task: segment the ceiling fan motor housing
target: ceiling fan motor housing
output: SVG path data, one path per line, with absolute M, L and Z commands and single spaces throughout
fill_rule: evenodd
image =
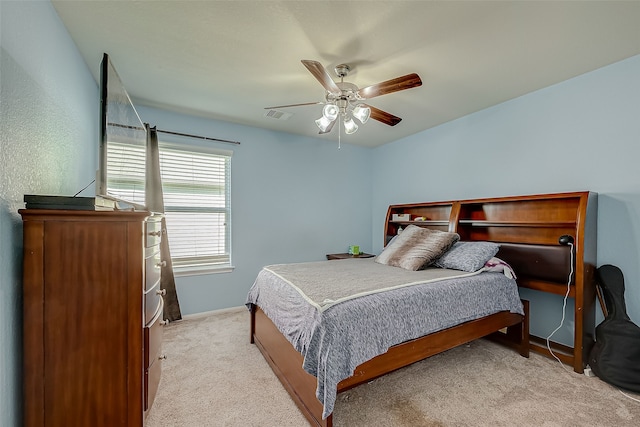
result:
M 326 97 L 327 102 L 335 102 L 339 100 L 344 100 L 352 103 L 362 99 L 357 95 L 358 87 L 354 84 L 347 82 L 339 82 L 335 84 L 340 88 L 341 92 L 339 95 L 329 92 L 327 92 Z
M 351 68 L 346 64 L 338 64 L 334 69 L 334 70 L 336 74 L 339 78 L 343 78 L 347 76 Z

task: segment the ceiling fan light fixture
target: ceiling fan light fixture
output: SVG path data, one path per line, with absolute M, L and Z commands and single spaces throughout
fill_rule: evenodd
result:
M 367 122 L 369 118 L 371 113 L 371 109 L 367 106 L 363 106 L 359 103 L 353 110 L 353 116 L 356 118 L 363 124 Z
M 323 111 L 323 117 L 331 121 L 335 120 L 337 118 L 339 111 L 337 106 L 333 104 L 328 104 L 324 106 Z
M 315 121 L 321 134 L 330 133 L 337 121 L 338 127 L 338 141 L 340 141 L 341 125 L 344 125 L 345 134 L 354 134 L 358 129 L 355 119 L 364 124 L 371 118 L 388 126 L 395 126 L 403 119 L 364 103 L 368 99 L 421 86 L 422 82 L 418 74 L 412 73 L 362 88 L 344 80 L 351 70 L 350 66 L 346 64 L 338 64 L 334 70 L 340 81 L 336 82 L 320 62 L 311 60 L 300 61 L 322 86 L 325 90 L 325 100 L 320 102 L 313 102 L 284 105 L 277 107 L 269 107 L 265 109 L 272 109 L 311 105 L 323 105 L 322 116 Z M 269 118 L 279 113 L 268 113 Z
M 348 118 L 345 118 L 343 123 L 344 125 L 345 133 L 347 134 L 351 134 L 355 133 L 358 129 L 357 125 L 351 118 L 347 117 Z
M 333 121 L 334 120 L 329 120 L 328 118 L 323 115 L 322 117 L 316 120 L 315 121 L 315 122 L 318 127 L 322 132 L 326 132 L 329 127 Z

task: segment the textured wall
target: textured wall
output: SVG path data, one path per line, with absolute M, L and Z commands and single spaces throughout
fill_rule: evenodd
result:
M 21 297 L 22 225 L 17 210 L 23 206 L 23 194 L 73 195 L 95 177 L 98 137 L 98 92 L 97 85 L 57 15 L 49 2 L 0 2 L 1 46 L 0 57 L 0 295 L 0 426 L 21 426 L 22 301 Z

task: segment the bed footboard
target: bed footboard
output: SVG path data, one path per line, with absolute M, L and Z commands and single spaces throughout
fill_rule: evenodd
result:
M 491 335 L 495 339 L 516 349 L 525 357 L 529 357 L 528 301 L 523 301 L 525 316 L 507 312 L 501 312 L 479 319 L 471 321 L 391 347 L 387 352 L 359 365 L 352 376 L 340 382 L 337 389 L 339 393 L 398 369 L 473 340 Z M 322 419 L 323 406 L 315 395 L 318 379 L 302 369 L 303 358 L 279 331 L 273 323 L 258 306 L 251 306 L 251 342 L 256 344 L 270 366 L 293 400 L 312 426 L 332 427 L 333 417 L 332 413 L 327 419 Z M 506 328 L 506 333 L 496 332 Z
M 332 427 L 332 414 L 326 419 L 322 419 L 323 405 L 316 397 L 315 392 L 317 385 L 317 378 L 303 370 L 303 357 L 279 331 L 273 323 L 258 306 L 252 305 L 251 314 L 251 342 L 257 346 L 272 369 L 300 410 L 312 426 L 325 427 Z

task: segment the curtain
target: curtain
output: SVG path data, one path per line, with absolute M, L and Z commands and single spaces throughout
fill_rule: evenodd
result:
M 146 167 L 145 194 L 146 200 L 146 207 L 150 212 L 164 213 L 164 206 L 157 132 L 155 127 L 150 127 L 148 123 L 144 123 L 147 130 Z M 175 281 L 169 247 L 169 239 L 166 227 L 166 221 L 163 216 L 162 221 L 161 258 L 162 263 L 160 288 L 166 291 L 164 298 L 164 319 L 171 321 L 180 320 L 182 317 L 178 298 L 176 290 Z

